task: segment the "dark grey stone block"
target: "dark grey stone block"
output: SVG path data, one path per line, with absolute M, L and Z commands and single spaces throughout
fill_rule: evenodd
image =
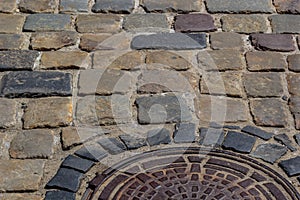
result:
M 76 155 L 80 157 L 84 158 L 97 162 L 101 160 L 107 156 L 108 155 L 107 152 L 102 149 L 99 145 L 95 144 L 93 145 L 91 145 L 85 146 L 75 152 L 75 156 Z
M 244 153 L 250 153 L 256 141 L 256 138 L 244 134 L 239 132 L 229 131 L 224 141 L 222 146 L 226 149 L 230 149 L 237 152 Z
M 151 147 L 152 146 L 153 146 L 161 144 L 169 144 L 171 142 L 170 131 L 164 128 L 160 129 L 158 129 L 152 130 L 147 133 L 147 141 Z
M 265 140 L 268 140 L 272 138 L 274 134 L 267 132 L 259 128 L 251 126 L 246 126 L 241 130 L 244 132 L 250 134 L 254 136 L 256 136 Z
M 181 123 L 176 125 L 176 129 L 174 133 L 174 142 L 177 143 L 187 143 L 194 142 L 196 137 L 195 135 L 196 129 L 196 125 L 192 123 Z
M 252 154 L 251 152 L 251 156 L 258 158 L 260 158 L 263 160 L 272 164 L 275 162 L 285 154 L 288 150 L 285 146 L 283 146 L 275 144 L 261 144 L 261 146 L 260 144 Z
M 286 172 L 288 176 L 291 176 L 300 175 L 300 156 L 287 160 L 285 160 L 279 163 L 279 166 Z
M 43 200 L 75 200 L 76 196 L 76 194 L 71 192 L 64 191 L 60 191 L 58 190 L 56 191 L 50 191 L 46 192 L 45 199 Z
M 114 155 L 121 153 L 125 151 L 126 151 L 126 146 L 121 142 L 115 138 L 104 138 L 98 141 L 97 142 L 107 151 L 111 154 Z
M 123 141 L 126 146 L 128 150 L 138 149 L 139 148 L 147 145 L 146 140 L 143 138 L 141 138 L 127 134 L 123 134 L 125 135 L 120 135 L 119 138 Z
M 88 171 L 94 164 L 94 162 L 89 160 L 78 157 L 71 155 L 69 155 L 63 162 L 61 165 L 63 167 L 75 169 L 79 171 L 84 173 Z
M 17 50 L 13 51 L 0 51 L 0 70 L 32 70 L 34 67 L 35 62 L 39 55 L 39 52 L 35 51 L 21 50 Z

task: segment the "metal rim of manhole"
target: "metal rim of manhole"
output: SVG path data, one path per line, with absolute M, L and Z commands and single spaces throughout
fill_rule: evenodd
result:
M 217 200 L 224 199 L 252 199 L 259 200 L 268 199 L 276 199 L 280 200 L 291 199 L 295 200 L 300 199 L 300 195 L 290 182 L 277 172 L 266 165 L 244 155 L 222 150 L 211 150 L 198 147 L 177 147 L 147 152 L 134 156 L 119 163 L 113 167 L 96 176 L 90 183 L 82 199 L 87 200 L 95 199 L 104 200 L 136 200 L 147 199 L 156 200 L 201 199 L 213 199 Z

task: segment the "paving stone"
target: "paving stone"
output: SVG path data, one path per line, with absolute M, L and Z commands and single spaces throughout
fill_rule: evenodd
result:
M 166 15 L 162 14 L 159 14 L 150 13 L 146 14 L 133 14 L 126 16 L 125 16 L 124 20 L 123 27 L 125 30 L 134 31 L 148 31 L 153 30 L 153 31 L 158 29 L 162 31 L 164 31 L 164 29 L 169 29 L 169 26 Z
M 276 138 L 274 139 L 278 141 L 284 145 L 290 150 L 293 152 L 297 150 L 292 144 L 292 142 L 289 138 L 288 135 L 284 134 L 280 134 L 278 135 L 277 135 L 273 138 Z
M 50 127 L 69 126 L 72 121 L 72 102 L 71 98 L 63 98 L 56 97 L 52 98 L 33 99 L 28 102 L 27 107 L 23 116 L 24 124 L 24 128 L 27 129 L 35 128 L 42 127 L 40 128 L 46 127 Z
M 267 73 L 256 73 L 244 74 L 243 78 L 246 92 L 249 97 L 278 97 L 282 96 L 284 91 L 283 90 L 282 79 L 280 75 L 281 74 L 269 72 Z
M 300 80 L 300 76 L 297 74 L 288 74 L 287 77 L 288 87 L 290 94 L 296 96 L 300 96 L 300 86 L 299 88 Z
M 251 34 L 250 37 L 252 44 L 256 49 L 261 50 L 278 51 L 287 52 L 296 50 L 293 39 L 292 35 L 282 34 Z
M 97 50 L 101 50 L 106 47 L 104 47 L 101 45 L 102 43 L 103 42 L 110 37 L 111 37 L 111 34 L 83 34 L 81 38 L 80 37 L 80 41 L 79 48 L 82 50 L 87 51 L 89 52 Z
M 281 145 L 273 144 L 261 144 L 256 148 L 254 152 L 250 154 L 252 156 L 256 158 L 259 158 L 269 163 L 273 164 L 280 158 L 284 155 L 285 155 L 288 150 L 287 149 L 287 148 Z
M 44 32 L 40 33 L 40 32 L 32 34 L 30 42 L 30 47 L 35 50 L 57 50 L 62 48 L 65 47 L 71 46 L 76 44 L 77 38 L 77 33 L 72 31 L 65 31 L 61 32 Z
M 23 35 L 19 34 L 0 34 L 0 50 L 16 50 L 20 49 L 24 46 L 25 42 L 25 37 Z
M 10 72 L 3 77 L 1 83 L 2 81 L 2 94 L 8 97 L 31 97 L 52 96 L 69 96 L 72 94 L 72 90 L 71 85 L 72 75 L 68 73 L 56 72 Z
M 120 142 L 118 139 L 114 138 L 104 138 L 97 141 L 106 151 L 108 151 L 109 154 L 116 155 L 123 152 L 127 149 L 124 143 Z
M 140 50 L 141 49 L 155 49 L 176 50 L 202 49 L 207 47 L 206 46 L 206 35 L 201 33 L 202 34 L 192 34 L 172 33 L 156 33 L 158 34 L 146 35 L 141 35 L 134 37 L 131 44 L 131 48 L 134 49 Z
M 76 23 L 77 31 L 81 33 L 114 33 L 119 32 L 120 28 L 120 23 L 121 19 L 119 16 L 115 15 L 79 15 L 78 14 Z
M 243 56 L 241 52 L 237 50 L 231 50 L 225 49 L 227 50 L 217 50 L 213 51 L 201 52 L 198 54 L 198 58 L 200 66 L 199 67 L 203 68 L 208 71 L 217 71 L 236 70 L 240 70 L 244 68 L 244 65 Z
M 196 136 L 195 137 L 196 129 L 196 125 L 192 123 L 181 123 L 176 125 L 176 128 L 174 132 L 174 142 L 177 143 L 190 143 L 195 142 Z
M 80 157 L 84 158 L 97 162 L 108 156 L 107 152 L 102 149 L 100 145 L 94 144 L 92 145 L 83 145 L 85 146 L 75 152 L 75 156 L 76 155 Z
M 206 3 L 206 7 L 207 5 L 208 12 L 215 13 L 271 13 L 275 11 L 272 8 L 272 1 L 268 0 L 254 0 L 250 2 L 246 0 L 228 0 L 225 2 L 221 0 L 207 0 Z
M 293 114 L 298 113 L 296 114 L 300 114 L 300 98 L 298 97 L 291 97 L 289 101 L 289 103 L 290 109 Z
M 94 164 L 94 162 L 89 160 L 83 159 L 82 158 L 71 155 L 67 156 L 61 165 L 62 167 L 71 168 L 79 171 L 83 173 L 86 173 Z
M 0 184 L 0 190 L 5 192 L 20 191 L 18 192 L 25 191 L 37 191 L 40 187 L 41 180 L 43 176 L 43 170 L 45 162 L 46 161 L 40 160 L 0 160 L 0 177 L 1 175 Z
M 171 142 L 170 131 L 164 128 L 160 129 L 157 129 L 148 131 L 147 136 L 147 141 L 151 147 L 152 146 L 153 146 L 161 144 L 169 144 Z
M 268 30 L 267 23 L 266 19 L 263 16 L 259 15 L 226 15 L 221 18 L 222 26 L 223 31 L 229 32 L 246 33 L 250 33 L 265 32 Z
M 39 195 L 34 194 L 20 193 L 16 194 L 18 193 L 1 193 L 0 196 L 1 200 L 21 200 L 25 199 L 36 200 L 43 200 L 43 197 Z
M 175 12 L 179 13 L 184 12 L 184 13 L 189 12 L 201 11 L 201 0 L 187 0 L 183 2 L 184 1 L 178 0 L 164 0 L 157 2 L 159 1 L 153 0 L 143 0 L 142 3 L 141 3 L 146 10 L 147 11 L 151 12 L 155 11 L 162 12 Z
M 88 2 L 89 4 L 88 0 L 60 0 L 59 11 L 62 12 L 66 13 L 71 12 L 88 12 L 89 7 Z
M 96 0 L 95 3 L 92 8 L 92 11 L 97 13 L 100 12 L 106 13 L 110 12 L 115 13 L 124 13 L 126 14 L 131 13 L 131 12 L 134 8 L 135 1 L 133 0 L 112 1 L 110 0 Z
M 225 97 L 205 96 L 201 96 L 199 100 L 200 119 L 206 122 L 212 122 L 210 121 L 221 122 L 235 122 L 248 121 L 249 119 L 248 112 L 248 106 L 246 102 L 240 99 L 229 98 Z
M 10 145 L 9 153 L 12 158 L 24 159 L 31 158 L 45 159 L 50 158 L 53 153 L 54 139 L 53 134 L 51 130 L 40 130 L 34 129 L 36 130 L 25 131 L 19 132 L 13 139 Z
M 16 15 L 4 14 L 0 13 L 0 33 L 18 33 L 22 32 L 22 28 L 25 20 L 25 17 L 20 15 Z
M 16 109 L 17 105 L 15 101 L 14 100 L 10 100 L 1 98 L 0 101 L 0 128 L 8 128 L 12 127 L 16 125 L 16 117 L 17 113 Z
M 67 191 L 76 192 L 79 188 L 82 177 L 83 179 L 83 175 L 82 173 L 72 169 L 62 168 L 60 168 L 57 172 L 56 174 L 46 185 L 47 188 L 60 189 L 69 190 Z
M 242 153 L 250 153 L 256 141 L 255 137 L 249 136 L 239 132 L 229 131 L 223 143 L 223 148 L 228 149 Z
M 294 134 L 294 138 L 298 145 L 300 145 L 300 134 L 296 134 L 295 136 Z
M 285 107 L 286 107 L 285 103 L 279 99 L 271 98 L 266 98 L 262 99 L 250 100 L 250 105 L 251 111 L 254 117 L 254 121 L 256 125 L 261 126 L 266 126 L 283 127 L 285 126 L 287 122 L 286 123 L 287 116 Z
M 281 54 L 276 52 L 248 52 L 247 54 L 246 52 L 247 68 L 250 71 L 284 71 L 286 68 L 286 63 L 284 55 Z
M 209 31 L 213 31 L 217 30 L 216 26 L 214 24 L 214 20 L 212 16 L 207 14 L 185 14 L 183 15 L 179 15 L 175 17 L 175 22 L 174 26 L 176 31 L 181 32 L 198 32 Z
M 200 136 L 199 143 L 200 145 L 209 146 L 221 146 L 223 142 L 225 137 L 225 133 L 222 129 L 208 128 L 201 128 L 200 131 Z
M 69 68 L 74 69 L 72 68 L 79 69 L 86 69 L 90 66 L 90 62 L 88 53 L 87 52 L 75 51 L 67 52 L 69 51 L 62 52 L 64 51 L 49 51 L 51 52 L 46 52 L 42 53 L 40 64 L 42 69 L 61 69 L 59 68 L 65 69 Z
M 147 141 L 143 138 L 138 137 L 134 135 L 126 134 L 122 135 L 119 136 L 119 137 L 121 140 L 126 146 L 128 150 L 132 150 L 140 148 L 147 145 L 146 142 Z
M 17 6 L 16 7 L 17 3 L 16 5 L 16 0 L 2 0 L 1 3 L 0 8 L 0 12 L 9 13 L 10 13 L 14 12 Z
M 300 33 L 300 28 L 299 24 L 300 16 L 294 15 L 289 15 L 285 14 L 287 15 L 274 15 L 269 17 L 270 21 L 271 19 L 271 23 L 273 30 L 273 32 L 280 33 Z
M 286 160 L 280 162 L 279 165 L 287 174 L 288 176 L 292 176 L 299 175 L 300 173 L 300 158 L 299 156 L 297 157 Z
M 296 14 L 300 13 L 300 1 L 298 0 L 274 0 L 274 6 L 275 6 L 278 13 L 289 13 Z
M 21 12 L 32 13 L 53 13 L 56 7 L 56 3 L 55 0 L 41 0 L 37 1 L 27 0 L 20 0 L 19 4 L 19 8 Z
M 295 54 L 297 55 L 289 55 L 287 59 L 289 66 L 289 70 L 293 71 L 294 72 L 300 72 L 300 54 Z
M 201 93 L 206 94 L 217 94 L 222 95 L 226 94 L 229 96 L 234 96 L 241 97 L 243 92 L 242 75 L 241 73 L 231 72 L 220 72 L 222 73 L 216 72 L 208 72 L 202 75 L 200 86 L 201 90 Z
M 294 115 L 295 121 L 295 126 L 297 130 L 300 130 L 300 114 L 296 114 Z
M 45 197 L 45 199 L 43 200 L 59 200 L 57 199 L 64 200 L 75 200 L 76 196 L 76 194 L 71 192 L 66 191 L 62 191 L 59 190 L 55 191 L 47 191 Z
M 0 70 L 32 70 L 34 67 L 36 59 L 38 58 L 39 54 L 37 51 L 21 50 L 15 50 L 11 51 L 0 51 Z
M 265 140 L 268 140 L 272 138 L 274 134 L 253 126 L 246 126 L 241 130 L 244 132 L 250 134 L 254 136 L 256 136 Z
M 227 32 L 219 32 L 215 33 L 211 33 L 210 35 L 210 38 L 211 48 L 215 50 L 222 49 L 227 49 L 242 50 L 243 48 L 243 40 L 241 35 L 237 33 Z
M 172 95 L 162 96 L 158 95 L 156 96 L 144 97 L 140 97 L 136 99 L 136 103 L 138 108 L 138 119 L 139 123 L 144 124 L 170 123 L 174 123 L 186 121 L 191 121 L 191 114 L 184 99 L 178 96 Z

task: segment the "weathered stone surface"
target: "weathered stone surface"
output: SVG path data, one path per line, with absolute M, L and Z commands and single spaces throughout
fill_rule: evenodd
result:
M 25 37 L 23 35 L 17 34 L 0 34 L 0 50 L 16 50 L 20 49 L 24 46 L 25 42 Z
M 125 0 L 119 1 L 101 0 L 96 0 L 96 1 L 93 7 L 92 6 L 92 11 L 97 13 L 98 12 L 109 13 L 107 12 L 118 13 L 127 13 L 125 14 L 131 13 L 132 9 L 133 10 L 135 2 L 133 1 L 135 0 Z
M 181 124 L 177 124 L 176 127 L 174 134 L 174 142 L 177 143 L 191 143 L 195 141 L 196 137 L 195 135 L 196 131 L 196 125 L 192 123 L 179 123 Z
M 17 116 L 16 106 L 17 106 L 15 101 L 14 100 L 2 99 L 1 97 L 0 102 L 0 128 L 7 128 L 15 126 L 16 122 L 16 114 Z
M 185 121 L 191 121 L 191 114 L 186 104 L 185 100 L 181 97 L 173 95 L 162 96 L 158 95 L 156 96 L 144 97 L 140 97 L 136 99 L 136 103 L 138 108 L 138 119 L 139 123 L 144 124 L 170 123 L 173 123 Z
M 300 96 L 300 86 L 299 88 L 300 82 L 300 76 L 297 74 L 288 74 L 287 77 L 288 87 L 290 94 L 296 96 Z
M 298 0 L 274 0 L 274 6 L 275 6 L 278 13 L 289 13 L 296 14 L 300 13 L 300 1 Z
M 297 130 L 300 130 L 300 114 L 296 114 L 294 115 L 295 121 L 295 126 Z
M 8 97 L 30 97 L 51 96 L 70 96 L 72 93 L 71 83 L 72 75 L 68 73 L 54 72 L 10 72 L 2 78 L 1 84 L 2 86 L 2 94 Z
M 227 32 L 219 32 L 217 33 L 211 33 L 210 36 L 211 48 L 215 50 L 222 49 L 229 49 L 242 50 L 243 48 L 243 40 L 241 35 L 237 33 Z
M 207 0 L 206 3 L 208 11 L 212 13 L 270 13 L 274 12 L 272 8 L 272 1 L 268 0 L 254 0 L 250 2 L 246 0 L 228 0 L 225 2 L 221 0 Z
M 160 129 L 158 129 L 152 130 L 147 133 L 147 141 L 151 147 L 152 146 L 153 146 L 161 144 L 169 144 L 171 142 L 170 131 L 164 128 Z
M 42 53 L 41 60 L 41 68 L 44 69 L 51 69 L 64 68 L 62 69 L 68 68 L 85 69 L 89 67 L 90 66 L 90 62 L 88 53 L 79 51 L 64 52 L 62 51 L 53 51 L 49 52 L 46 52 Z
M 223 143 L 223 148 L 227 149 L 231 149 L 231 150 L 243 153 L 250 153 L 256 141 L 255 137 L 249 136 L 239 132 L 229 131 Z
M 39 195 L 34 194 L 20 193 L 16 194 L 18 193 L 1 193 L 0 196 L 1 200 L 21 200 L 25 199 L 36 200 L 44 200 L 42 199 L 44 198 Z
M 299 27 L 300 16 L 296 15 L 274 15 L 269 17 L 270 21 L 271 20 L 272 29 L 273 27 L 273 32 L 280 33 L 300 33 L 300 25 Z
M 71 168 L 79 171 L 83 173 L 87 172 L 94 164 L 94 162 L 89 160 L 83 159 L 82 158 L 71 155 L 69 155 L 62 163 L 61 165 L 62 167 Z
M 300 114 L 300 98 L 298 97 L 291 97 L 289 101 L 289 104 L 291 112 L 295 114 L 295 113 Z
M 14 12 L 17 6 L 16 7 L 17 3 L 16 5 L 16 0 L 2 0 L 1 3 L 0 8 L 0 12 L 9 13 L 10 13 Z
M 241 52 L 236 50 L 229 50 L 225 49 L 227 50 L 219 50 L 213 51 L 201 52 L 198 54 L 199 66 L 200 67 L 208 71 L 217 71 L 236 70 L 240 70 L 244 68 L 244 65 L 243 56 Z
M 292 35 L 282 34 L 251 34 L 250 37 L 252 44 L 256 49 L 261 50 L 279 51 L 286 52 L 292 51 L 296 50 L 293 39 Z
M 176 50 L 202 49 L 207 47 L 206 46 L 206 35 L 204 34 L 193 34 L 171 33 L 156 33 L 158 34 L 146 35 L 141 35 L 134 37 L 131 44 L 131 48 L 134 49 L 140 50 L 141 49 L 155 49 Z
M 300 72 L 300 54 L 295 54 L 297 55 L 289 55 L 287 59 L 289 66 L 289 70 L 296 72 Z
M 294 138 L 298 145 L 300 145 L 300 134 L 296 134 L 295 136 L 294 134 Z
M 160 14 L 148 13 L 150 14 L 133 14 L 129 15 L 124 18 L 123 28 L 126 30 L 133 31 L 137 31 L 135 32 L 149 30 L 154 31 L 158 29 L 162 31 L 170 29 L 169 28 L 169 26 L 166 15 Z
M 137 136 L 136 135 L 124 134 L 125 135 L 120 135 L 119 137 L 121 140 L 126 146 L 128 150 L 132 150 L 140 148 L 147 145 L 145 139 Z
M 254 157 L 259 158 L 267 162 L 272 164 L 274 163 L 285 154 L 286 154 L 287 150 L 287 148 L 281 145 L 273 144 L 261 144 L 256 148 L 254 152 L 250 154 L 250 155 Z
M 41 159 L 46 158 L 50 158 L 53 152 L 53 148 L 54 142 L 53 134 L 51 130 L 40 130 L 34 129 L 36 130 L 24 131 L 23 131 L 17 134 L 13 139 L 10 145 L 9 153 L 12 158 L 18 158 L 22 159 L 31 158 L 39 158 Z
M 21 12 L 36 13 L 53 13 L 55 9 L 56 5 L 56 4 L 55 0 L 41 0 L 37 1 L 27 0 L 20 0 L 19 4 L 19 8 Z
M 46 127 L 54 127 L 65 126 L 69 125 L 72 121 L 72 100 L 69 98 L 60 98 L 57 97 L 53 98 L 34 99 L 29 101 L 23 117 L 24 123 L 24 128 L 29 129 L 41 127 L 41 128 Z
M 90 52 L 92 51 L 99 50 L 103 49 L 102 42 L 103 42 L 111 36 L 111 34 L 83 34 L 80 40 L 79 48 L 82 50 Z
M 41 181 L 43 174 L 43 170 L 45 161 L 39 160 L 0 160 L 0 177 L 1 175 L 0 184 L 0 191 L 5 191 L 9 192 L 16 191 L 36 191 L 39 189 Z
M 36 51 L 22 50 L 15 50 L 11 51 L 0 51 L 0 70 L 31 70 L 34 68 L 35 62 L 39 55 L 40 54 Z
M 197 32 L 210 31 L 214 31 L 217 29 L 215 25 L 214 24 L 214 20 L 212 16 L 207 14 L 187 14 L 183 15 L 179 15 L 175 17 L 175 22 L 174 26 L 176 31 L 183 32 Z
M 170 12 L 174 11 L 179 12 L 189 12 L 198 11 L 198 13 L 201 9 L 201 0 L 187 0 L 183 2 L 184 1 L 178 0 L 164 0 L 157 2 L 159 1 L 153 0 L 143 0 L 142 3 L 146 10 L 150 12 L 154 11 L 165 12 Z
M 88 0 L 60 0 L 60 3 L 59 8 L 60 12 L 68 13 L 69 12 L 88 12 Z
M 221 146 L 223 142 L 225 137 L 225 132 L 221 129 L 209 128 L 201 128 L 200 131 L 200 137 L 199 144 L 206 146 Z
M 242 131 L 252 135 L 255 136 L 259 137 L 265 140 L 268 140 L 272 138 L 274 134 L 268 132 L 259 128 L 252 126 L 245 126 L 242 130 Z
M 201 93 L 206 94 L 216 94 L 223 95 L 227 94 L 229 96 L 236 96 L 241 97 L 243 92 L 242 75 L 241 73 L 233 72 L 220 72 L 222 73 L 216 72 L 206 72 L 208 73 L 204 73 L 201 79 L 200 87 L 201 89 Z
M 284 145 L 290 150 L 293 152 L 297 150 L 292 144 L 292 142 L 289 138 L 288 135 L 284 134 L 281 134 L 277 135 L 273 138 L 278 141 Z
M 263 126 L 267 126 L 284 127 L 286 124 L 287 115 L 286 112 L 286 106 L 284 102 L 279 99 L 271 98 L 266 98 L 261 100 L 259 99 L 254 100 L 250 100 L 250 105 L 252 113 L 254 117 L 254 121 L 256 125 Z
M 20 15 L 14 15 L 4 14 L 0 13 L 0 33 L 19 33 L 23 30 L 22 29 L 25 19 L 25 17 Z
M 77 37 L 77 33 L 72 31 L 64 31 L 62 32 L 49 32 L 37 33 L 33 33 L 31 37 L 30 44 L 31 48 L 37 50 L 57 50 L 64 47 L 71 46 L 76 44 Z
M 127 150 L 127 149 L 124 143 L 115 138 L 104 138 L 97 141 L 97 143 L 99 143 L 109 154 L 116 155 L 123 152 Z
M 221 18 L 222 26 L 223 31 L 229 32 L 246 33 L 262 32 L 266 32 L 268 30 L 267 23 L 266 19 L 263 16 L 259 15 L 226 15 L 228 16 L 224 16 Z
M 244 74 L 243 79 L 244 77 L 244 83 L 246 92 L 249 97 L 279 97 L 283 95 L 283 88 L 282 79 L 279 73 L 273 73 L 269 72 L 271 73 L 256 73 Z
M 247 65 L 247 69 L 250 71 L 284 71 L 286 68 L 286 63 L 284 55 L 274 52 L 248 52 L 246 55 Z
M 75 200 L 76 194 L 71 192 L 56 190 L 58 191 L 47 191 L 45 197 L 45 199 L 43 200 L 55 200 L 59 199 L 62 200 Z
M 62 14 L 33 14 L 28 16 L 27 17 L 23 28 L 25 32 L 26 31 L 37 31 L 35 32 L 42 31 L 61 31 L 70 30 L 72 21 L 70 15 Z
M 107 152 L 103 150 L 99 144 L 93 144 L 91 145 L 86 145 L 80 149 L 75 152 L 75 156 L 76 155 L 80 157 L 84 158 L 97 162 L 101 160 L 106 157 L 108 156 Z
M 120 29 L 120 22 L 121 18 L 119 16 L 115 15 L 79 15 L 78 14 L 76 23 L 77 29 L 77 31 L 81 33 L 115 33 L 119 31 Z
M 286 172 L 288 176 L 292 176 L 299 175 L 300 173 L 300 158 L 299 156 L 297 157 L 286 160 L 283 161 L 279 163 L 279 166 Z

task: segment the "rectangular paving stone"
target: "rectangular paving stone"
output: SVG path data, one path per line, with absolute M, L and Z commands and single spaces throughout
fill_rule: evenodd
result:
M 16 112 L 17 105 L 15 101 L 13 100 L 1 98 L 0 101 L 0 128 L 9 128 L 15 126 L 16 124 L 17 110 Z
M 179 123 L 181 124 L 177 124 L 174 133 L 174 142 L 177 143 L 190 143 L 195 142 L 196 136 L 195 137 L 196 129 L 196 124 L 190 123 Z
M 214 20 L 212 16 L 207 14 L 186 14 L 182 15 L 177 15 L 175 18 L 175 23 L 174 25 L 175 31 L 180 32 L 198 32 L 209 31 L 213 31 L 217 30 L 216 26 L 214 24 Z
M 147 146 L 146 140 L 143 138 L 142 138 L 139 136 L 132 134 L 124 134 L 119 136 L 120 140 L 125 144 L 128 150 L 132 150 L 140 148 L 144 146 Z
M 257 140 L 253 137 L 239 132 L 229 131 L 226 136 L 224 141 L 222 145 L 222 147 L 226 149 L 230 149 L 237 152 L 244 153 L 250 153 L 252 150 L 256 141 Z
M 59 9 L 59 11 L 63 13 L 80 12 L 88 12 L 88 2 L 89 4 L 88 0 L 60 0 Z
M 274 0 L 274 5 L 278 13 L 286 13 L 299 14 L 300 12 L 300 1 L 298 0 Z
M 41 195 L 26 193 L 1 193 L 0 196 L 1 200 L 20 200 L 24 199 L 37 200 L 43 200 L 43 197 L 39 196 Z
M 24 47 L 25 43 L 26 40 L 24 36 L 20 34 L 0 34 L 0 50 L 18 50 Z
M 188 0 L 184 1 L 178 0 L 163 0 L 159 1 L 153 0 L 142 0 L 141 5 L 143 5 L 145 7 L 146 11 L 153 12 L 153 11 L 164 12 L 171 12 L 175 11 L 180 13 L 181 12 L 185 12 L 183 13 L 190 12 L 197 12 L 201 11 L 201 6 L 202 0 Z
M 104 13 L 112 12 L 113 13 L 120 13 L 129 14 L 134 9 L 135 1 L 133 0 L 112 1 L 110 0 L 96 0 L 95 3 L 92 8 L 92 11 L 97 13 L 101 12 Z
M 279 165 L 287 174 L 287 175 L 291 177 L 292 176 L 299 175 L 300 173 L 300 158 L 299 156 L 297 157 L 286 160 L 280 162 Z
M 32 14 L 27 16 L 23 29 L 25 31 L 31 31 L 36 32 L 43 31 L 60 31 L 71 30 L 71 26 L 72 20 L 70 15 L 62 14 Z
M 138 32 L 147 31 L 154 30 L 152 31 L 158 30 L 165 31 L 169 29 L 169 26 L 166 15 L 162 14 L 148 13 L 146 14 L 133 14 L 126 16 L 125 15 L 123 26 L 124 29 L 126 30 Z
M 52 13 L 55 11 L 56 5 L 56 1 L 54 0 L 41 0 L 37 1 L 27 0 L 20 0 L 18 5 L 21 12 L 30 13 Z
M 247 0 L 228 0 L 225 2 L 222 0 L 206 0 L 206 4 L 208 11 L 208 12 L 215 13 L 270 13 L 274 12 L 271 0 L 252 0 L 251 2 Z
M 300 72 L 300 54 L 296 54 L 294 55 L 289 55 L 287 59 L 287 60 L 289 67 L 288 66 L 289 70 L 290 70 L 294 72 Z
M 273 31 L 273 32 L 278 33 L 300 33 L 300 27 L 299 23 L 300 19 L 300 16 L 294 15 L 290 15 L 284 14 L 286 15 L 275 15 L 268 17 L 270 18 Z
M 83 173 L 86 173 L 95 163 L 92 161 L 85 159 L 80 158 L 73 155 L 69 155 L 69 156 L 65 158 L 61 165 L 62 167 L 71 168 L 79 171 Z
M 124 143 L 115 138 L 104 138 L 97 141 L 97 143 L 101 145 L 109 154 L 116 155 L 123 152 L 127 150 L 127 149 Z
M 300 96 L 300 86 L 299 88 L 300 82 L 300 75 L 296 74 L 288 74 L 286 78 L 287 78 L 288 85 L 288 89 L 290 94 L 296 96 Z
M 252 135 L 255 136 L 259 137 L 265 140 L 268 140 L 272 138 L 274 134 L 253 126 L 246 126 L 241 130 L 244 132 Z
M 242 50 L 243 48 L 243 40 L 241 35 L 237 33 L 229 32 L 220 32 L 216 33 L 212 33 L 210 34 L 210 38 L 211 48 L 215 50 L 222 49 L 229 49 Z
M 6 97 L 11 97 L 9 98 L 18 97 L 31 97 L 52 96 L 72 96 L 72 84 L 71 86 L 72 79 L 72 75 L 68 73 L 56 72 L 36 72 L 38 71 L 32 72 L 25 71 L 23 72 L 11 72 L 7 74 L 2 78 L 1 83 L 1 93 Z
M 204 34 L 193 34 L 171 33 L 156 33 L 158 34 L 146 35 L 141 35 L 134 37 L 131 43 L 131 48 L 139 50 L 144 49 L 154 49 L 175 50 L 180 50 L 201 49 L 206 48 L 206 35 Z
M 295 128 L 298 130 L 300 130 L 300 114 L 294 114 L 295 122 Z
M 276 52 L 247 52 L 246 55 L 247 65 L 247 69 L 250 71 L 284 71 L 286 68 L 286 63 L 284 55 Z
M 10 13 L 14 12 L 17 6 L 16 1 L 17 0 L 1 0 L 0 8 L 0 12 L 9 13 Z
M 160 129 L 157 129 L 151 130 L 147 132 L 147 141 L 151 147 L 152 146 L 153 146 L 161 144 L 169 144 L 171 142 L 170 131 L 164 128 Z
M 18 33 L 22 32 L 22 28 L 25 20 L 25 17 L 21 15 L 16 15 L 4 14 L 0 13 L 0 33 Z
M 43 176 L 43 171 L 45 163 L 45 161 L 41 160 L 0 160 L 0 177 L 1 175 L 0 184 L 0 190 L 5 192 L 20 191 L 18 192 L 25 191 L 35 191 L 39 190 L 41 182 L 41 180 Z
M 258 158 L 260 158 L 265 161 L 269 163 L 273 164 L 285 154 L 286 154 L 287 150 L 287 148 L 281 145 L 273 144 L 261 144 L 256 148 L 254 152 L 250 154 L 252 156 Z
M 217 146 L 217 147 L 221 146 L 223 142 L 225 137 L 225 133 L 224 130 L 220 129 L 210 128 L 201 128 L 200 131 L 200 136 L 199 143 L 200 145 L 209 146 Z
M 13 50 L 11 51 L 0 51 L 0 70 L 4 71 L 5 70 L 33 70 L 34 66 L 35 68 L 35 63 L 39 55 L 40 54 L 36 51 L 24 50 Z
M 292 96 L 289 101 L 289 103 L 290 109 L 293 114 L 298 113 L 296 114 L 300 114 L 300 98 L 298 97 L 296 97 Z
M 104 158 L 108 156 L 107 152 L 101 148 L 102 147 L 98 144 L 92 144 L 90 145 L 86 145 L 75 152 L 75 156 L 76 155 L 80 157 L 84 158 L 97 162 L 101 161 Z
M 290 140 L 288 135 L 284 133 L 282 134 L 275 135 L 274 139 L 278 141 L 282 144 L 286 146 L 289 150 L 293 152 L 297 151 L 297 150 L 293 145 L 291 140 Z
M 59 190 L 56 190 L 52 191 L 47 191 L 45 195 L 45 199 L 43 200 L 54 200 L 58 199 L 63 200 L 75 200 L 76 198 L 76 194 L 72 192 L 65 191 Z
M 105 33 L 103 34 L 83 34 L 80 39 L 80 41 L 79 48 L 84 51 L 91 52 L 91 51 L 107 49 L 107 47 L 103 47 L 102 43 L 111 36 L 111 34 Z

